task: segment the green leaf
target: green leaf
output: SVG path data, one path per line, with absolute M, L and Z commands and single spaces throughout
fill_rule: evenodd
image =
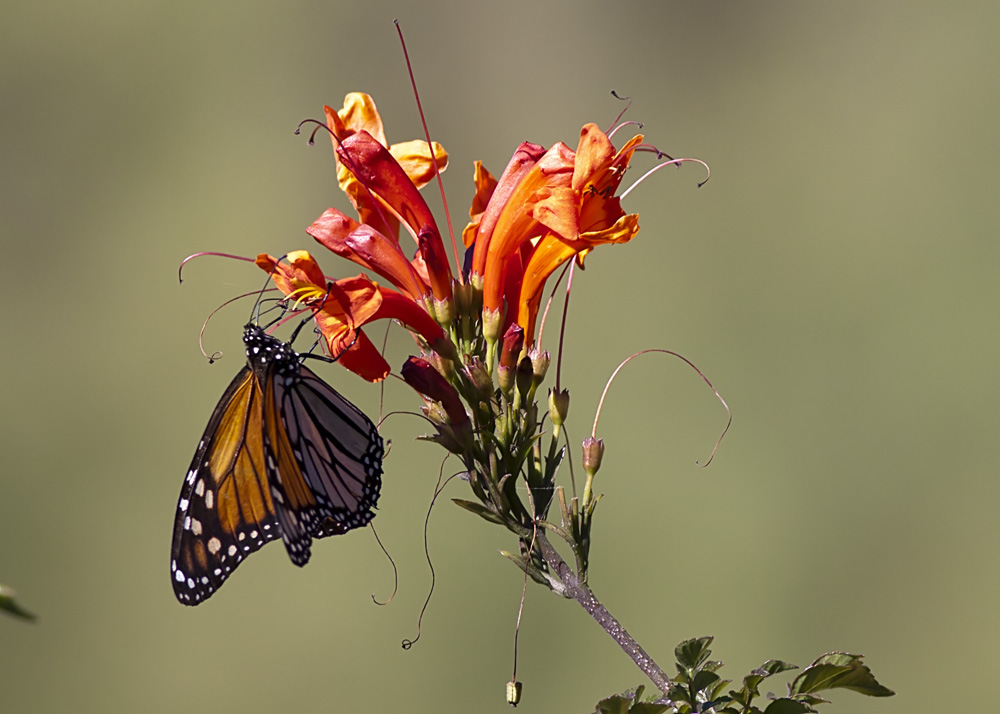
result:
M 875 678 L 868 667 L 862 663 L 862 655 L 855 655 L 847 653 L 835 652 L 822 655 L 806 668 L 793 682 L 791 688 L 791 694 L 803 694 L 837 688 L 846 688 L 870 696 L 893 696 L 894 692 L 880 684 Z
M 732 680 L 724 679 L 720 679 L 707 693 L 710 700 L 720 700 L 720 694 L 724 688 L 732 683 Z M 727 701 L 730 697 L 725 697 Z
M 719 675 L 703 669 L 696 674 L 692 682 L 692 686 L 695 692 L 704 692 L 711 686 L 717 683 L 720 679 Z
M 0 585 L 0 609 L 20 618 L 31 621 L 36 619 L 36 615 L 26 610 L 19 604 L 15 598 L 15 591 L 11 588 Z
M 798 694 L 793 697 L 794 698 L 805 703 L 811 705 L 826 703 L 831 701 L 817 695 L 811 694 Z
M 599 714 L 627 714 L 632 703 L 632 699 L 621 695 L 614 695 L 598 702 L 595 711 Z
M 675 649 L 675 655 L 679 664 L 688 669 L 694 669 L 709 657 L 711 650 L 708 648 L 714 639 L 711 635 L 703 637 L 686 640 L 677 645 Z
M 806 714 L 810 712 L 815 712 L 816 710 L 801 702 L 788 698 L 780 698 L 772 701 L 764 711 L 764 714 Z
M 643 702 L 639 701 L 645 687 L 639 685 L 634 692 L 629 691 L 606 698 L 598 703 L 596 709 L 597 714 L 661 714 L 673 708 L 669 705 L 650 702 Z
M 451 500 L 458 506 L 479 516 L 492 523 L 500 525 L 505 525 L 504 520 L 492 510 L 478 503 L 466 500 L 456 498 Z
M 653 702 L 638 702 L 631 707 L 628 714 L 663 714 L 674 707 L 664 704 L 657 704 Z
M 754 673 L 761 670 L 767 674 L 764 676 L 769 676 L 789 670 L 798 669 L 797 665 L 778 660 L 768 660 L 759 668 Z
M 521 572 L 527 570 L 527 574 L 536 582 L 560 593 L 568 597 L 572 597 L 556 587 L 559 585 L 557 581 L 547 576 L 529 563 L 527 563 L 523 557 L 505 550 L 499 550 L 501 555 L 515 563 Z

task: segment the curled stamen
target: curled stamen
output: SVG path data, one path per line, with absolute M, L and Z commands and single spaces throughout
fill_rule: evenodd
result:
M 655 153 L 660 160 L 665 159 L 672 160 L 676 158 L 663 151 L 653 144 L 643 142 L 634 146 L 633 149 L 636 152 L 651 153 Z
M 679 165 L 683 163 L 690 162 L 698 163 L 705 167 L 707 174 L 706 179 L 698 183 L 699 188 L 709 181 L 711 173 L 709 165 L 705 162 L 699 159 L 691 158 L 678 158 L 658 164 L 649 170 L 633 183 L 627 190 L 620 194 L 619 199 L 623 199 L 644 180 L 652 174 L 666 166 L 673 165 Z
M 722 440 L 730 428 L 733 419 L 731 410 L 725 400 L 711 382 L 700 370 L 695 364 L 679 353 L 664 349 L 647 349 L 636 353 L 628 357 L 614 370 L 605 387 L 597 408 L 591 436 L 596 439 L 596 432 L 599 419 L 607 393 L 613 381 L 624 366 L 636 357 L 648 353 L 661 353 L 676 357 L 684 362 L 694 370 L 710 388 L 726 410 L 729 418 L 726 426 L 715 444 L 708 459 L 704 465 L 696 461 L 699 466 L 707 467 L 711 462 Z
M 332 136 L 336 137 L 326 124 L 315 119 L 310 118 L 301 121 L 297 126 L 294 132 L 295 135 L 300 135 L 302 127 L 307 124 L 316 124 L 316 126 L 311 133 L 307 142 L 312 147 L 315 143 L 315 135 L 322 129 L 326 129 Z
M 426 560 L 431 573 L 431 584 L 424 604 L 421 609 L 417 624 L 417 634 L 414 640 L 404 639 L 401 644 L 404 650 L 408 650 L 419 640 L 421 633 L 422 620 L 434 591 L 436 580 L 436 575 L 429 552 L 428 537 L 428 529 L 430 516 L 436 503 L 437 498 L 451 481 L 463 471 L 452 475 L 441 484 L 444 467 L 451 455 L 449 454 L 442 462 L 437 483 L 425 517 L 424 532 L 424 547 Z
M 180 263 L 178 270 L 179 283 L 183 284 L 182 272 L 186 264 L 193 259 L 204 256 L 212 256 L 228 258 L 249 262 L 255 262 L 252 258 L 232 254 L 217 252 L 200 252 L 188 256 Z
M 631 97 L 622 97 L 617 94 L 615 90 L 611 90 L 611 95 L 620 101 L 627 101 L 626 105 L 612 123 L 610 127 L 613 127 L 620 121 L 622 117 L 627 111 L 630 107 L 632 102 Z M 606 134 L 609 132 L 605 132 Z
M 394 571 L 394 589 L 388 599 L 384 603 L 377 600 L 373 592 L 371 595 L 372 599 L 375 604 L 382 606 L 388 605 L 394 598 L 398 590 L 398 570 L 396 564 L 379 537 L 373 523 L 370 524 L 372 532 L 379 546 L 389 561 Z

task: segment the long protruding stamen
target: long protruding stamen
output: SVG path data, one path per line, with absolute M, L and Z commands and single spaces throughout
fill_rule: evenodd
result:
M 636 357 L 648 353 L 661 353 L 676 357 L 684 362 L 693 369 L 710 388 L 726 410 L 729 418 L 727 423 L 711 452 L 709 459 L 703 465 L 696 461 L 699 466 L 709 466 L 722 440 L 730 428 L 733 419 L 731 410 L 725 400 L 711 382 L 694 363 L 679 353 L 670 350 L 653 348 L 640 351 L 628 357 L 614 370 L 603 391 L 596 412 L 591 437 L 596 439 L 596 432 L 603 405 L 611 384 L 623 367 Z
M 549 310 L 554 299 L 555 293 L 572 264 L 572 260 L 564 266 L 552 288 L 540 321 L 539 322 L 538 336 L 534 343 L 538 349 L 542 349 L 542 342 L 543 334 Z
M 178 273 L 179 283 L 183 284 L 182 272 L 186 264 L 190 261 L 198 257 L 209 256 L 221 257 L 239 260 L 249 262 L 254 262 L 253 258 L 231 254 L 218 252 L 200 252 L 190 255 L 184 259 L 183 259 L 178 269 Z
M 621 129 L 627 126 L 635 126 L 640 130 L 644 128 L 644 123 L 637 121 L 632 120 L 624 122 L 614 126 L 607 133 L 608 140 L 611 140 L 616 133 Z
M 460 282 L 464 282 L 464 275 L 462 269 L 463 263 L 459 254 L 448 203 L 446 197 L 443 184 L 434 151 L 433 146 L 417 88 L 414 75 L 403 35 L 398 20 L 393 20 L 398 33 L 418 110 L 430 154 L 436 180 L 439 186 L 449 234 L 453 246 L 456 268 L 456 273 Z
M 568 312 L 568 307 L 572 284 L 575 266 L 575 260 L 571 263 L 567 283 L 566 294 L 561 322 L 558 350 L 556 376 L 556 382 L 555 387 L 557 391 L 561 389 L 561 366 L 563 353 L 565 332 Z
M 678 158 L 658 164 L 649 170 L 638 179 L 617 198 L 623 199 L 635 188 L 648 177 L 657 171 L 669 165 L 679 165 L 683 163 L 690 162 L 698 163 L 705 167 L 707 173 L 706 179 L 698 183 L 699 188 L 707 183 L 711 175 L 711 171 L 709 165 L 705 162 L 699 159 L 691 158 Z
M 378 535 L 373 523 L 369 525 L 377 543 L 391 564 L 394 574 L 394 588 L 391 594 L 385 602 L 381 602 L 375 597 L 374 593 L 371 593 L 372 600 L 376 604 L 382 606 L 388 605 L 395 597 L 398 591 L 399 577 L 398 569 L 396 564 Z

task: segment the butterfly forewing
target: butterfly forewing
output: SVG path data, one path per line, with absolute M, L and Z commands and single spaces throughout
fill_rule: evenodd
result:
M 265 475 L 263 439 L 261 433 L 261 389 L 250 367 L 245 367 L 233 380 L 214 410 L 184 481 L 176 515 L 171 557 L 171 573 L 175 596 L 184 604 L 196 605 L 214 593 L 245 557 L 280 535 Z

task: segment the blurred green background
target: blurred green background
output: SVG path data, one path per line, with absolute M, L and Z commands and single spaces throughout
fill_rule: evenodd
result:
M 712 377 L 734 410 L 735 424 L 710 469 L 700 469 L 726 418 L 708 390 L 681 362 L 649 355 L 625 370 L 609 397 L 600 432 L 607 442 L 590 582 L 611 610 L 666 668 L 677 640 L 709 633 L 734 679 L 771 656 L 805 664 L 825 650 L 859 651 L 897 697 L 881 701 L 839 692 L 831 711 L 889 714 L 979 706 L 975 689 L 996 679 L 1000 607 L 997 429 L 998 165 L 1000 7 L 994 2 L 586 2 L 150 3 L 100 0 L 6 4 L 0 12 L 3 282 L 3 408 L 0 414 L 0 576 L 41 619 L 33 625 L 0 616 L 0 709 L 13 712 L 322 711 L 347 710 L 502 711 L 522 577 L 495 552 L 511 539 L 446 502 L 432 515 L 429 539 L 439 578 L 418 645 L 404 652 L 429 583 L 420 532 L 443 452 L 412 440 L 423 428 L 413 417 L 390 418 L 383 432 L 393 440 L 377 526 L 400 568 L 400 593 L 387 608 L 371 604 L 392 592 L 392 571 L 367 530 L 320 543 L 308 568 L 295 569 L 277 544 L 259 553 L 208 603 L 193 609 L 176 604 L 168 580 L 168 551 L 179 486 L 210 411 L 242 361 L 240 332 L 248 307 L 229 307 L 209 325 L 207 347 L 228 353 L 212 367 L 197 352 L 198 329 L 214 306 L 263 284 L 262 273 L 241 263 L 207 259 L 190 265 L 180 288 L 175 273 L 182 257 L 203 249 L 253 255 L 314 247 L 302 230 L 329 205 L 345 209 L 326 141 L 311 149 L 291 129 L 353 89 L 373 93 L 394 142 L 419 136 L 419 123 L 391 19 L 402 20 L 432 134 L 452 153 L 446 186 L 457 228 L 465 224 L 474 158 L 499 175 L 518 141 L 575 143 L 584 121 L 608 126 L 621 108 L 609 90 L 634 98 L 628 118 L 644 121 L 646 137 L 669 153 L 710 161 L 714 177 L 702 190 L 700 168 L 661 172 L 626 199 L 643 230 L 628 248 L 597 250 L 574 285 L 563 377 L 573 396 L 570 435 L 584 438 L 605 379 L 622 358 L 647 346 L 678 349 Z M 644 679 L 578 606 L 529 586 L 521 632 L 518 676 L 525 683 L 524 712 L 588 712 L 598 699 Z M 379 412 L 379 390 L 332 366 L 321 373 L 372 415 Z M 416 409 L 416 395 L 390 379 L 384 409 Z M 405 335 L 394 334 L 390 352 L 397 367 L 408 351 Z M 354 274 L 353 266 L 320 256 L 327 273 Z

